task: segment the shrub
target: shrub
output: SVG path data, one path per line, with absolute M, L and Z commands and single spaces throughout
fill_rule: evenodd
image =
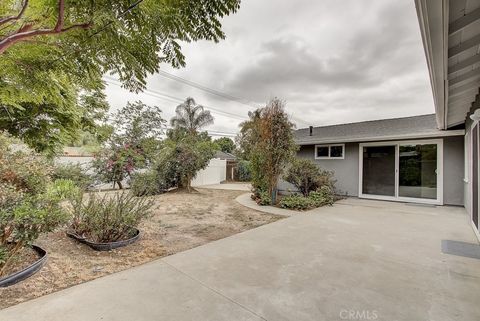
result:
M 131 192 L 136 196 L 141 196 L 154 195 L 158 194 L 162 192 L 161 183 L 159 180 L 159 176 L 157 172 L 153 170 L 148 171 L 143 173 L 137 173 L 133 174 L 130 183 Z
M 83 190 L 85 190 L 92 185 L 93 185 L 94 181 L 93 177 L 85 172 L 85 170 L 78 164 L 60 164 L 55 166 L 52 177 L 55 180 L 61 179 L 74 181 L 73 182 Z
M 324 185 L 317 190 L 310 193 L 309 198 L 312 200 L 315 207 L 318 207 L 326 205 L 333 205 L 334 201 L 334 193 L 331 187 Z
M 62 201 L 68 199 L 76 197 L 81 191 L 80 187 L 77 186 L 72 180 L 62 179 L 57 179 L 51 184 L 47 188 L 45 193 L 47 198 L 54 200 Z
M 263 191 L 259 192 L 257 200 L 256 199 L 257 204 L 264 206 L 265 205 L 270 205 L 272 204 L 272 200 L 271 197 L 267 191 Z
M 62 224 L 67 220 L 67 214 L 59 205 L 59 196 L 67 191 L 60 192 L 57 185 L 51 183 L 50 175 L 52 170 L 51 164 L 45 157 L 37 155 L 17 142 L 14 148 L 10 139 L 4 135 L 0 134 L 0 276 L 8 273 L 11 266 L 25 246 L 30 245 L 43 233 L 51 231 Z
M 151 209 L 154 203 L 153 199 L 142 197 L 135 197 L 132 193 L 124 192 L 112 194 L 106 194 L 102 197 L 98 197 L 94 192 L 85 200 L 82 194 L 71 202 L 73 210 L 73 219 L 71 224 L 71 228 L 77 235 L 85 237 L 91 241 L 103 243 L 112 242 L 128 238 L 132 236 L 135 228 L 144 219 L 151 215 Z
M 298 210 L 305 210 L 317 207 L 328 205 L 332 205 L 334 202 L 334 194 L 332 189 L 328 186 L 324 185 L 316 191 L 311 191 L 308 197 L 297 194 L 290 195 L 285 197 L 280 200 L 279 206 L 283 208 Z
M 236 169 L 237 179 L 242 182 L 249 181 L 251 180 L 250 161 L 240 160 L 237 165 Z
M 319 168 L 315 163 L 307 159 L 300 159 L 296 158 L 290 165 L 284 177 L 286 181 L 294 185 L 304 196 L 308 196 L 311 191 L 315 191 L 322 186 L 328 186 L 333 188 L 335 183 L 333 179 L 333 173 Z
M 310 208 L 314 207 L 314 202 L 310 198 L 302 196 L 303 195 L 294 194 L 292 195 L 286 196 L 281 199 L 279 203 L 279 206 L 283 208 L 289 209 L 302 210 L 306 210 Z
M 11 264 L 19 253 L 25 246 L 30 245 L 43 233 L 49 232 L 67 221 L 67 214 L 59 205 L 57 200 L 49 198 L 46 194 L 26 197 L 16 202 L 14 206 L 0 209 L 0 244 L 1 260 L 3 264 L 0 261 L 0 276 L 5 274 Z

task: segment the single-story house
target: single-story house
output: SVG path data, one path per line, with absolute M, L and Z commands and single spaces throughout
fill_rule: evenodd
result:
M 323 168 L 335 171 L 338 189 L 350 195 L 364 198 L 445 205 L 465 206 L 476 234 L 480 240 L 479 225 L 480 193 L 479 182 L 480 138 L 480 0 L 415 0 L 416 7 L 430 78 L 436 114 L 393 119 L 388 119 L 321 127 L 313 127 L 297 130 L 295 134 L 297 143 L 301 146 L 298 155 L 313 160 Z
M 370 121 L 346 124 L 300 129 L 295 132 L 295 140 L 300 147 L 298 157 L 311 159 L 322 168 L 334 172 L 338 190 L 342 194 L 364 198 L 436 204 L 464 205 L 463 181 L 464 147 L 464 129 L 446 131 L 437 129 L 436 116 L 432 114 L 411 117 Z

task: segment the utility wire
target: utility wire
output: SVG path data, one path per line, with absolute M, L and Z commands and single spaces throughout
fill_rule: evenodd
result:
M 230 100 L 255 109 L 259 108 L 259 106 L 252 102 L 245 99 L 236 97 L 226 93 L 213 89 L 179 76 L 174 75 L 165 71 L 160 70 L 157 74 L 169 79 L 177 81 L 189 86 L 199 89 L 211 94 L 221 97 L 225 99 Z M 296 121 L 303 124 L 308 125 L 305 121 L 295 117 L 294 118 L 292 114 L 291 118 Z
M 184 99 L 160 92 L 155 90 L 149 89 L 145 89 L 142 93 L 158 98 L 166 99 L 175 102 L 184 102 Z M 215 113 L 225 116 L 242 120 L 248 120 L 248 117 L 228 112 L 210 106 L 202 105 L 205 108 Z M 104 79 L 107 83 L 122 87 L 122 84 L 116 80 L 112 78 L 104 76 Z

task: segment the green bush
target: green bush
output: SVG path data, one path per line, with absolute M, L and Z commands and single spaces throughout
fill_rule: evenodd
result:
M 334 194 L 332 189 L 328 186 L 324 185 L 317 190 L 317 191 L 311 191 L 308 197 L 302 196 L 304 195 L 295 194 L 283 197 L 279 203 L 279 206 L 286 209 L 303 210 L 319 207 L 327 205 L 333 205 L 334 201 Z
M 94 181 L 93 177 L 85 172 L 85 170 L 78 164 L 60 164 L 55 167 L 52 176 L 54 180 L 64 179 L 65 180 L 71 180 L 79 187 L 83 190 L 86 190 L 89 186 L 93 185 Z
M 240 160 L 237 165 L 236 170 L 236 175 L 238 180 L 243 182 L 247 182 L 251 180 L 250 161 Z
M 46 195 L 27 196 L 16 202 L 14 206 L 0 209 L 0 252 L 3 253 L 0 260 L 3 264 L 0 261 L 0 276 L 4 275 L 8 270 L 9 267 L 16 257 L 25 246 L 30 245 L 43 233 L 50 232 L 60 225 L 66 222 L 68 218 L 67 214 L 59 205 L 56 199 L 51 199 Z
M 334 193 L 330 186 L 324 185 L 317 190 L 310 193 L 309 197 L 313 202 L 315 207 L 318 207 L 326 205 L 333 205 L 334 201 L 335 201 L 334 197 Z
M 272 200 L 271 197 L 268 192 L 264 191 L 258 191 L 258 190 L 254 192 L 251 197 L 259 205 L 263 206 L 272 204 Z
M 150 170 L 143 173 L 137 173 L 133 174 L 130 183 L 130 188 L 132 193 L 136 196 L 144 196 L 160 194 L 162 191 L 158 173 L 154 170 Z
M 335 182 L 333 178 L 333 173 L 319 168 L 315 163 L 307 159 L 300 159 L 296 158 L 290 165 L 284 177 L 285 180 L 295 186 L 304 196 L 308 196 L 311 191 L 315 191 L 322 186 L 330 186 L 333 190 Z
M 306 210 L 311 208 L 315 206 L 314 205 L 312 199 L 297 194 L 293 194 L 293 195 L 286 196 L 281 199 L 278 205 L 282 208 L 300 210 Z
M 19 257 L 19 253 L 28 245 L 30 245 L 42 234 L 53 230 L 67 221 L 67 214 L 61 207 L 59 197 L 62 193 L 56 189 L 60 186 L 51 183 L 50 175 L 52 170 L 51 163 L 44 157 L 33 152 L 15 141 L 15 148 L 12 147 L 13 142 L 6 136 L 0 133 L 0 276 L 8 274 L 13 262 Z
M 144 197 L 135 197 L 132 193 L 124 192 L 105 195 L 99 198 L 95 193 L 90 193 L 86 199 L 82 195 L 71 201 L 73 212 L 73 218 L 70 227 L 77 235 L 85 237 L 89 240 L 102 243 L 112 242 L 126 239 L 132 236 L 135 227 L 144 219 L 150 216 L 152 207 L 154 203 L 153 199 Z
M 61 201 L 73 198 L 77 196 L 81 191 L 80 187 L 77 186 L 74 181 L 66 179 L 57 179 L 47 187 L 47 189 L 45 193 L 46 197 L 52 200 L 56 200 Z

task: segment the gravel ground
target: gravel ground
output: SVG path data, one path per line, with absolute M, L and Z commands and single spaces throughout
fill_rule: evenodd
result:
M 185 250 L 281 219 L 282 217 L 259 212 L 242 206 L 235 202 L 235 198 L 245 192 L 220 190 L 198 189 L 198 193 L 187 193 L 178 191 L 156 196 L 154 216 L 142 223 L 139 227 L 142 233 L 141 238 L 138 242 L 123 248 L 107 252 L 98 252 L 67 237 L 63 229 L 43 236 L 35 243 L 47 250 L 49 258 L 45 267 L 38 273 L 29 279 L 7 288 L 0 289 L 0 309 L 75 285 L 87 281 L 119 271 L 165 256 Z

